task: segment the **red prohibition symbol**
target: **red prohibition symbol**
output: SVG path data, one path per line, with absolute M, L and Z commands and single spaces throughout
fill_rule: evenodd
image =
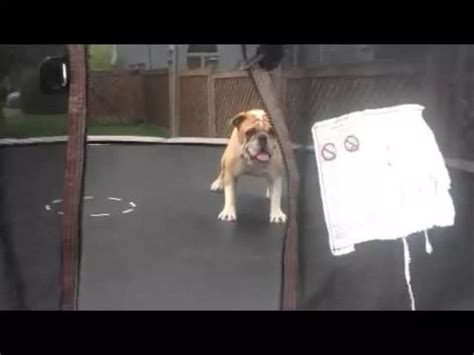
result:
M 345 149 L 349 152 L 354 152 L 358 150 L 360 145 L 359 141 L 357 137 L 352 135 L 348 135 L 344 141 L 344 145 Z
M 324 160 L 329 161 L 333 160 L 336 158 L 337 154 L 336 146 L 332 143 L 326 143 L 322 148 L 321 150 L 321 154 Z

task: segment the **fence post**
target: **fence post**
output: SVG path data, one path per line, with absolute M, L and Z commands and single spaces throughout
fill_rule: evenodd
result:
M 178 59 L 178 45 L 170 45 L 170 57 L 168 62 L 169 68 L 169 98 L 170 102 L 169 107 L 169 111 L 170 115 L 169 120 L 170 133 L 172 137 L 178 136 L 179 132 L 179 82 Z
M 207 89 L 208 111 L 208 137 L 216 137 L 217 133 L 216 132 L 216 118 L 215 95 L 215 79 L 212 73 L 208 75 L 207 85 Z
M 272 77 L 277 93 L 278 96 L 280 100 L 284 100 L 285 96 L 286 82 L 284 75 L 284 71 L 282 67 L 280 65 L 278 68 L 274 70 Z M 285 110 L 285 105 L 283 105 L 283 109 Z M 284 104 L 284 101 L 280 101 L 283 102 Z
M 146 125 L 150 124 L 152 122 L 150 105 L 149 88 L 149 80 L 148 82 L 149 77 L 144 73 L 141 73 L 142 81 L 142 90 L 144 109 L 144 113 L 145 117 L 144 120 Z

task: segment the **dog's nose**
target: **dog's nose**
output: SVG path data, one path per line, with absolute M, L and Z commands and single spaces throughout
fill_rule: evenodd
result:
M 267 142 L 267 136 L 263 134 L 258 136 L 258 140 L 260 144 L 266 144 Z

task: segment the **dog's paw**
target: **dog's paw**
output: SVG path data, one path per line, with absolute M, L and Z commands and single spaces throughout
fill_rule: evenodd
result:
M 225 221 L 236 221 L 236 213 L 234 209 L 223 209 L 221 213 L 219 214 L 218 219 Z
M 210 191 L 218 192 L 223 191 L 224 187 L 223 181 L 220 179 L 216 179 L 211 185 L 210 189 L 212 190 Z
M 287 221 L 287 217 L 285 213 L 283 211 L 279 210 L 274 212 L 272 211 L 270 214 L 270 222 L 273 223 L 284 223 Z

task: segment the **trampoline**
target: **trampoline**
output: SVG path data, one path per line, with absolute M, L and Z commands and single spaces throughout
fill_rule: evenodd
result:
M 119 80 L 114 73 L 103 81 L 113 94 L 102 104 L 105 89 L 99 85 L 89 93 L 85 46 L 69 45 L 71 80 L 69 90 L 68 137 L 43 137 L 24 139 L 0 138 L 0 310 L 219 310 L 409 310 L 412 306 L 404 269 L 408 261 L 402 240 L 376 240 L 358 244 L 356 253 L 335 257 L 331 252 L 321 198 L 317 164 L 309 135 L 311 122 L 369 106 L 386 107 L 414 100 L 418 83 L 415 68 L 375 67 L 371 71 L 356 66 L 344 81 L 329 70 L 288 73 L 275 90 L 270 74 L 255 68 L 256 58 L 273 59 L 258 50 L 252 60 L 243 55 L 245 73 L 212 74 L 208 77 L 191 73 L 180 76 L 176 48 L 167 73 L 148 73 L 145 78 L 128 75 Z M 451 192 L 456 212 L 455 225 L 428 230 L 434 253 L 426 254 L 423 232 L 407 238 L 411 257 L 411 286 L 416 297 L 416 310 L 474 310 L 472 214 L 474 187 L 472 162 L 446 159 L 452 181 Z M 233 115 L 243 107 L 265 107 L 272 118 L 286 159 L 288 190 L 284 189 L 282 207 L 289 217 L 288 225 L 270 224 L 265 182 L 253 176 L 242 176 L 237 187 L 237 221 L 231 223 L 217 220 L 224 201 L 223 194 L 210 191 L 227 138 L 184 138 L 180 136 L 224 137 L 225 118 Z M 106 105 L 117 102 L 128 109 L 118 118 L 135 119 L 133 106 L 155 114 L 146 119 L 167 117 L 172 139 L 131 136 L 88 136 L 85 146 L 88 119 L 103 119 L 96 114 L 106 112 L 113 118 L 119 108 Z M 62 78 L 61 90 L 67 89 L 69 75 L 63 56 L 42 63 Z M 146 89 L 137 101 L 135 86 Z M 134 93 L 122 99 L 123 87 Z M 285 99 L 286 107 L 277 102 L 281 93 Z M 276 65 L 281 59 L 282 53 L 276 55 Z M 404 74 L 395 79 L 392 72 Z M 439 125 L 435 117 L 429 124 Z M 434 132 L 439 135 L 442 124 Z
M 279 310 L 284 226 L 269 224 L 264 182 L 254 177 L 244 177 L 238 185 L 238 220 L 235 224 L 219 221 L 217 215 L 222 205 L 223 195 L 209 191 L 223 147 L 222 140 L 215 140 L 213 144 L 181 143 L 177 140 L 172 143 L 140 143 L 107 141 L 97 138 L 88 143 L 82 226 L 82 237 L 79 294 L 79 310 L 166 310 Z M 53 141 L 47 144 L 8 145 L 0 148 L 3 165 L 2 174 L 2 196 L 3 226 L 9 229 L 3 236 L 1 309 L 57 309 L 59 302 L 59 279 L 61 232 L 61 201 L 65 151 L 64 143 Z M 330 252 L 320 201 L 314 153 L 299 149 L 296 154 L 302 174 L 303 190 L 300 208 L 300 280 L 298 309 L 410 309 L 403 273 L 403 251 L 401 241 L 383 241 L 360 244 L 357 253 L 335 259 Z M 472 254 L 474 247 L 470 232 L 470 202 L 472 177 L 452 169 L 454 199 L 458 213 L 455 227 L 432 230 L 430 235 L 435 251 L 432 255 L 425 255 L 423 237 L 410 239 L 413 258 L 412 276 L 419 309 L 474 309 Z

